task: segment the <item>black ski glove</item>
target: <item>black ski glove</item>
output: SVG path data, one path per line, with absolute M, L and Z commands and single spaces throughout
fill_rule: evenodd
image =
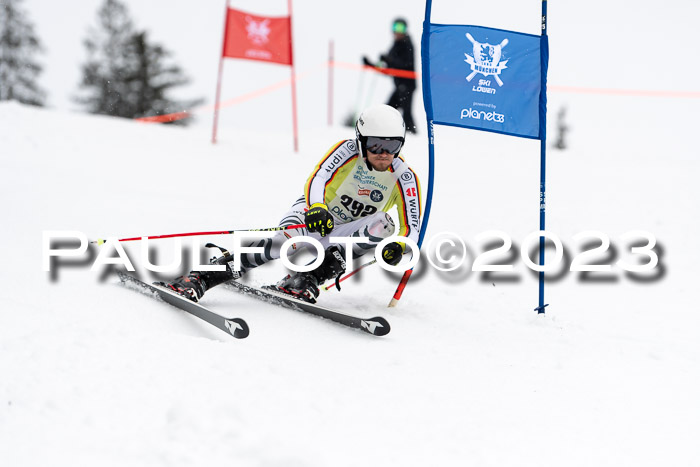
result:
M 333 230 L 334 224 L 333 217 L 328 211 L 326 205 L 321 203 L 314 203 L 305 214 L 305 223 L 310 233 L 311 232 L 318 232 L 323 238 Z
M 401 260 L 403 253 L 403 248 L 400 243 L 395 242 L 391 242 L 384 246 L 382 253 L 382 257 L 386 263 L 392 266 L 396 266 Z
M 363 64 L 367 66 L 371 66 L 374 67 L 375 65 L 371 62 L 370 61 L 366 56 L 363 56 Z

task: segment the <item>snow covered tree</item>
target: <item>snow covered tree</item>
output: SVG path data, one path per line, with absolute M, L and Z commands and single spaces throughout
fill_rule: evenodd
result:
M 100 29 L 91 29 L 87 38 L 84 42 L 89 57 L 82 67 L 83 75 L 81 85 L 85 95 L 77 97 L 77 101 L 85 106 L 89 112 L 129 118 L 134 118 L 157 115 L 187 110 L 200 101 L 179 102 L 169 99 L 166 94 L 171 88 L 186 84 L 188 81 L 179 66 L 164 63 L 170 54 L 161 46 L 148 43 L 146 32 L 136 30 L 125 6 L 117 0 L 105 0 L 98 13 Z
M 22 0 L 1 0 L 0 5 L 0 101 L 13 100 L 32 105 L 44 105 L 45 93 L 38 85 L 36 81 L 43 68 L 33 59 L 34 55 L 41 51 L 41 44 L 34 31 L 33 25 L 28 21 L 26 13 L 22 10 L 21 5 Z

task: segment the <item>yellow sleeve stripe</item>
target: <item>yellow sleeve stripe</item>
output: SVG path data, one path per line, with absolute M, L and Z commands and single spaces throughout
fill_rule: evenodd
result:
M 329 180 L 327 181 L 325 185 L 326 187 L 331 184 L 337 175 L 341 172 L 342 168 L 346 166 L 348 164 L 354 161 L 358 158 L 358 155 L 354 155 L 341 165 L 335 169 L 334 173 L 333 174 Z M 324 202 L 325 200 L 325 190 L 324 192 Z
M 397 189 L 399 192 L 397 207 L 398 212 L 401 217 L 401 221 L 400 223 L 401 227 L 399 231 L 399 236 L 406 236 L 410 229 L 407 216 L 406 209 L 406 204 L 403 191 L 400 183 L 397 179 L 396 183 Z
M 346 140 L 342 140 L 334 146 L 327 152 L 319 163 L 315 168 L 312 174 L 307 181 L 305 189 L 305 194 L 307 205 L 309 205 L 310 197 L 310 188 L 312 183 L 322 166 L 328 159 Z
M 420 181 L 416 173 L 409 167 L 409 169 L 413 174 L 416 181 L 417 187 L 417 196 L 419 211 L 419 218 L 422 214 L 422 210 L 421 193 L 422 193 Z

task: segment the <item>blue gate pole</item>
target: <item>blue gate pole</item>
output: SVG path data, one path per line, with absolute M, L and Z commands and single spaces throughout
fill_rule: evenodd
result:
M 541 55 L 541 83 L 539 109 L 539 138 L 541 142 L 540 175 L 540 231 L 545 231 L 546 189 L 546 107 L 547 99 L 546 95 L 548 58 L 547 17 L 547 0 L 542 0 L 542 23 L 540 55 Z M 538 307 L 534 309 L 540 314 L 545 313 L 545 307 L 549 305 L 544 303 L 544 295 L 545 275 L 544 271 L 539 271 L 539 296 Z M 540 235 L 539 242 L 539 265 L 544 267 L 545 261 L 545 238 Z
M 426 5 L 423 29 L 423 36 L 421 41 L 422 67 L 422 88 L 424 99 L 424 106 L 426 114 L 428 136 L 429 176 L 426 201 L 418 243 L 420 249 L 424 239 L 430 214 L 433 194 L 434 176 L 434 135 L 433 112 L 432 96 L 430 86 L 430 70 L 429 53 L 430 47 L 429 34 L 424 31 L 429 31 L 429 27 L 431 18 L 432 0 L 427 0 Z
M 417 245 L 419 249 L 422 245 L 430 215 L 433 194 L 434 176 L 434 130 L 432 104 L 430 88 L 429 45 L 429 29 L 431 13 L 432 0 L 426 0 L 425 18 L 423 25 L 423 33 L 421 41 L 422 75 L 422 87 L 424 96 L 424 103 L 427 119 L 429 151 L 429 176 L 426 201 Z M 413 271 L 413 268 L 405 271 L 403 276 L 388 306 L 392 308 L 396 306 Z

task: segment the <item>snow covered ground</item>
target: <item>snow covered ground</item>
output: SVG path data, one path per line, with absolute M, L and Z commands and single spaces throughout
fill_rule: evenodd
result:
M 53 274 L 42 271 L 42 231 L 79 229 L 91 239 L 271 226 L 297 197 L 311 168 L 334 141 L 353 135 L 346 127 L 302 131 L 300 154 L 293 154 L 289 132 L 221 130 L 219 145 L 209 145 L 209 128 L 172 128 L 5 103 L 0 105 L 0 192 L 3 202 L 0 281 L 4 292 L 0 314 L 0 457 L 3 465 L 284 466 L 430 465 L 529 466 L 697 465 L 700 428 L 700 320 L 697 303 L 699 162 L 694 133 L 698 102 L 672 99 L 566 95 L 572 129 L 569 151 L 549 151 L 548 228 L 564 241 L 569 260 L 581 249 L 572 236 L 590 229 L 609 235 L 615 254 L 595 257 L 596 261 L 635 260 L 620 235 L 639 229 L 656 235 L 661 263 L 649 277 L 630 276 L 614 266 L 609 274 L 562 273 L 547 285 L 547 314 L 537 316 L 537 279 L 515 255 L 513 274 L 485 276 L 465 268 L 440 274 L 423 259 L 396 309 L 386 308 L 400 276 L 372 267 L 320 298 L 325 305 L 364 316 L 382 315 L 392 323 L 392 333 L 379 339 L 314 317 L 282 309 L 218 288 L 206 294 L 204 304 L 225 314 L 243 317 L 251 327 L 250 338 L 238 341 L 184 313 L 120 286 L 116 277 L 92 270 L 89 254 L 76 263 L 54 265 Z M 538 226 L 538 142 L 438 127 L 436 189 L 427 241 L 442 232 L 456 232 L 470 247 L 470 262 L 483 245 L 474 238 L 483 231 L 501 229 L 513 238 L 515 248 Z M 425 136 L 409 137 L 404 155 L 427 183 Z M 256 284 L 276 280 L 286 272 L 279 262 L 252 272 L 246 279 Z M 154 242 L 161 265 L 170 259 L 173 242 Z M 133 263 L 142 264 L 136 243 L 126 246 Z M 551 95 L 550 108 L 556 109 L 563 101 L 563 95 Z M 227 245 L 227 236 L 201 239 Z M 617 111 L 600 115 L 604 105 Z

